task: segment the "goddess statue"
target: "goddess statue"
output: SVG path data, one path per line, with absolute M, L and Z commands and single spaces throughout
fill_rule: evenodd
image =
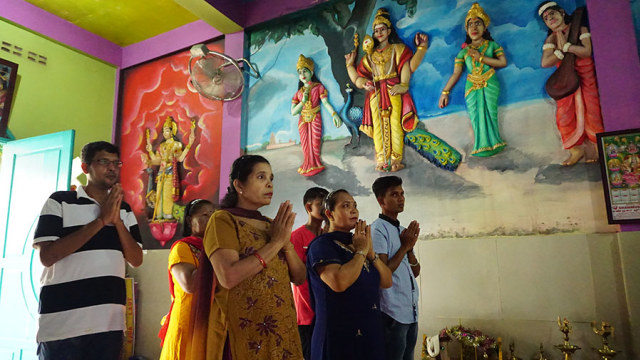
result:
M 300 141 L 304 158 L 303 163 L 298 169 L 298 173 L 307 177 L 315 175 L 324 170 L 325 168 L 320 159 L 320 152 L 322 136 L 322 122 L 320 102 L 331 115 L 335 126 L 339 128 L 342 124 L 342 120 L 328 101 L 328 93 L 326 89 L 318 80 L 314 73 L 314 63 L 312 59 L 308 58 L 301 54 L 297 63 L 297 69 L 299 81 L 298 90 L 292 98 L 291 113 L 293 116 L 300 115 L 298 122 L 298 128 L 300 136 Z
M 388 10 L 379 8 L 373 21 L 373 40 L 368 37 L 363 42 L 366 54 L 355 69 L 356 50 L 345 55 L 347 71 L 350 78 L 356 87 L 366 90 L 364 113 L 360 131 L 373 138 L 376 156 L 376 171 L 397 171 L 404 168 L 403 157 L 405 132 L 413 132 L 419 122 L 412 97 L 408 92 L 411 75 L 417 67 L 426 53 L 428 40 L 425 34 L 417 33 L 414 40 L 417 49 L 415 54 L 400 40 L 391 23 Z
M 448 105 L 450 92 L 461 76 L 464 66 L 468 72 L 465 87 L 465 100 L 474 135 L 474 143 L 471 155 L 479 157 L 488 157 L 502 151 L 507 144 L 502 139 L 499 132 L 498 113 L 499 82 L 495 76 L 495 69 L 505 67 L 507 63 L 503 48 L 494 41 L 488 30 L 490 19 L 483 9 L 478 3 L 474 3 L 466 15 L 464 27 L 467 34 L 463 48 L 457 55 L 454 62 L 454 70 L 443 90 L 439 100 L 439 107 L 443 108 Z
M 143 153 L 142 156 L 143 162 L 150 168 L 154 165 L 159 166 L 156 178 L 156 187 L 155 191 L 149 188 L 146 196 L 149 203 L 154 207 L 152 221 L 171 221 L 175 220 L 173 214 L 173 205 L 180 197 L 180 180 L 178 174 L 178 162 L 183 162 L 189 151 L 195 139 L 195 119 L 191 123 L 191 132 L 189 136 L 187 145 L 183 149 L 183 145 L 176 137 L 178 127 L 173 117 L 168 116 L 163 125 L 162 131 L 164 139 L 158 146 L 154 153 L 148 128 L 146 132 L 146 149 L 148 156 Z
M 569 153 L 568 158 L 561 165 L 568 166 L 574 165 L 585 156 L 587 163 L 593 163 L 598 161 L 598 154 L 596 144 L 596 134 L 604 130 L 592 51 L 591 36 L 588 28 L 581 24 L 577 41 L 572 44 L 569 40 L 569 33 L 572 17 L 554 1 L 545 1 L 538 6 L 538 14 L 544 22 L 548 29 L 548 35 L 542 47 L 541 67 L 547 67 L 560 66 L 564 58 L 570 54 L 575 54 L 574 68 L 579 80 L 579 86 L 572 94 L 557 100 L 556 117 L 556 124 L 561 137 L 563 146 Z

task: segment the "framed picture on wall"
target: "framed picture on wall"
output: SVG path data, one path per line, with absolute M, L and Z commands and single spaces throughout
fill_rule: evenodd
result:
M 640 223 L 640 129 L 629 129 L 620 131 L 606 132 L 597 134 L 598 149 L 601 161 L 601 168 L 609 223 L 613 224 L 630 223 Z
M 4 59 L 0 58 L 0 137 L 7 137 L 7 130 L 10 111 L 17 75 L 18 64 L 9 61 Z

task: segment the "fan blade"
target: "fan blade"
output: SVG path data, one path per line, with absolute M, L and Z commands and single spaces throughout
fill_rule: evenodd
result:
M 192 67 L 190 72 L 192 83 L 197 91 L 207 98 L 222 100 L 231 100 L 237 98 L 241 93 L 244 87 L 244 76 L 237 63 L 224 55 L 213 52 L 209 52 L 206 56 L 196 60 Z

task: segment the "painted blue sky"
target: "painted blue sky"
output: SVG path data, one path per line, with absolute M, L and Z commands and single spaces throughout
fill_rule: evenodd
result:
M 639 52 L 640 50 L 640 1 L 636 0 L 631 0 L 631 6 L 634 25 L 636 38 L 636 43 L 637 41 Z
M 243 144 L 250 150 L 269 140 L 270 134 L 274 133 L 278 142 L 299 141 L 297 118 L 290 115 L 291 98 L 297 90 L 296 62 L 300 53 L 312 58 L 316 65 L 315 74 L 329 92 L 329 101 L 338 112 L 345 103 L 338 88 L 345 85 L 348 79 L 334 79 L 330 67 L 330 59 L 323 40 L 307 32 L 304 36 L 297 36 L 282 40 L 276 44 L 268 42 L 258 51 L 251 49 L 250 61 L 258 65 L 262 77 L 258 80 L 250 79 L 247 115 L 247 136 Z M 405 44 L 413 46 L 413 37 L 418 30 L 429 35 L 429 46 L 425 58 L 411 78 L 411 90 L 421 121 L 427 121 L 431 118 L 465 110 L 464 99 L 464 74 L 451 93 L 451 104 L 445 109 L 438 108 L 437 103 L 442 89 L 453 69 L 453 61 L 465 38 L 463 22 L 472 0 L 419 0 L 414 17 L 406 17 L 405 8 L 395 2 L 380 0 L 377 7 L 384 7 L 389 10 L 398 34 Z M 546 28 L 536 13 L 539 1 L 521 0 L 485 0 L 480 3 L 491 18 L 489 29 L 495 41 L 503 47 L 508 61 L 508 67 L 496 70 L 501 87 L 500 106 L 530 100 L 549 98 L 544 91 L 544 83 L 553 70 L 540 68 L 541 47 L 546 37 Z M 345 126 L 338 129 L 334 127 L 329 115 L 323 107 L 322 111 L 324 136 L 336 138 L 349 136 Z M 584 5 L 584 1 L 556 1 L 571 13 L 578 6 Z

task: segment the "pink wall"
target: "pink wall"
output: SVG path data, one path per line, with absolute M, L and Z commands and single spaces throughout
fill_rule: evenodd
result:
M 640 93 L 640 63 L 638 55 L 630 3 L 626 0 L 587 0 L 594 53 L 601 103 L 603 119 L 606 131 L 612 131 L 635 128 L 640 128 L 640 103 L 637 98 Z M 621 231 L 640 231 L 640 224 L 621 225 Z
M 600 93 L 602 110 L 606 131 L 612 131 L 640 127 L 640 103 L 637 98 L 640 93 L 640 62 L 639 62 L 632 15 L 629 1 L 617 0 L 587 0 L 599 89 Z
M 229 175 L 233 161 L 241 155 L 241 126 L 242 102 L 243 96 L 237 99 L 223 104 L 223 109 L 222 138 L 220 168 L 220 188 L 219 195 L 221 201 L 227 191 L 226 190 L 229 185 Z M 237 32 L 237 33 L 225 35 L 225 53 L 235 59 L 244 57 L 244 32 Z
M 233 1 L 225 0 L 206 0 L 209 4 L 245 29 L 258 24 L 318 5 L 329 0 L 296 0 L 292 1 L 274 0 L 237 0 Z
M 212 27 L 202 20 L 199 20 L 175 29 L 171 31 L 123 48 L 122 51 L 121 69 L 133 66 L 165 55 L 185 48 L 191 45 L 205 42 L 212 39 L 223 35 L 221 32 Z

